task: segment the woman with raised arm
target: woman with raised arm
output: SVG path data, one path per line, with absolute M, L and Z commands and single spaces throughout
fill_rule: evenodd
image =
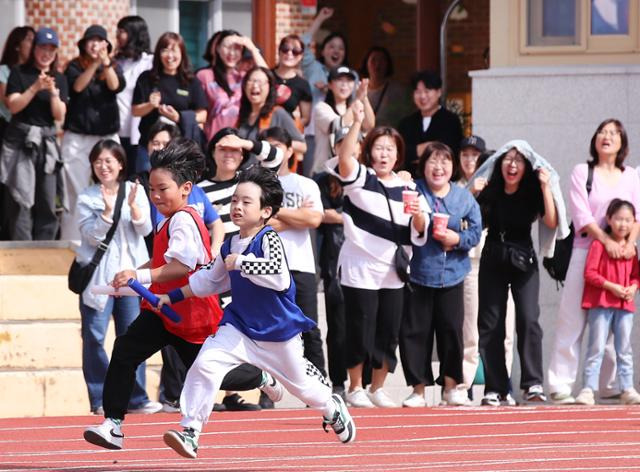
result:
M 216 33 L 209 39 L 203 57 L 210 65 L 197 71 L 196 75 L 200 82 L 207 98 L 207 120 L 205 124 L 205 134 L 207 142 L 222 128 L 235 126 L 238 117 L 242 92 L 242 82 L 248 68 L 242 66 L 245 52 L 250 54 L 256 66 L 268 67 L 259 50 L 251 40 L 234 30 L 223 30 Z
M 397 364 L 396 351 L 403 308 L 404 277 L 408 274 L 398 267 L 396 262 L 399 251 L 404 251 L 405 258 L 410 257 L 412 243 L 417 246 L 425 245 L 428 206 L 424 198 L 417 198 L 404 210 L 402 194 L 406 188 L 415 189 L 415 184 L 399 178 L 394 171 L 403 162 L 404 144 L 398 132 L 392 128 L 382 127 L 373 129 L 365 139 L 360 163 L 353 157 L 365 117 L 364 105 L 358 100 L 352 105 L 353 123 L 339 149 L 337 157 L 327 161 L 326 169 L 341 180 L 344 191 L 343 217 L 345 240 L 340 251 L 338 264 L 345 304 L 347 349 L 346 358 L 350 386 L 346 394 L 347 402 L 355 407 L 397 407 L 383 389 L 388 372 L 393 372 Z M 372 368 L 369 391 L 363 389 L 368 382 L 369 368 Z

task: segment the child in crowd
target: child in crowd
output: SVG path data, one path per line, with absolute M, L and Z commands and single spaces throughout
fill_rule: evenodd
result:
M 137 270 L 124 270 L 116 274 L 112 284 L 116 288 L 125 286 L 131 277 L 144 284 L 151 283 L 151 291 L 166 293 L 187 283 L 189 274 L 202 265 L 211 262 L 210 239 L 206 226 L 195 209 L 187 204 L 192 185 L 204 168 L 204 157 L 196 144 L 190 140 L 171 144 L 161 151 L 153 153 L 151 157 L 150 189 L 151 201 L 166 218 L 156 227 L 152 259 Z M 133 387 L 136 367 L 166 345 L 173 345 L 188 369 L 194 361 L 205 339 L 216 332 L 222 313 L 216 297 L 212 296 L 187 300 L 175 304 L 174 309 L 183 319 L 176 324 L 163 316 L 147 302 L 143 302 L 141 312 L 125 334 L 116 338 L 104 385 L 103 400 L 105 420 L 100 426 L 86 428 L 84 438 L 89 442 L 108 449 L 122 449 L 124 436 L 121 427 Z M 226 369 L 224 379 L 220 378 L 223 390 L 248 390 L 260 387 L 277 402 L 282 396 L 282 387 L 267 374 L 252 366 L 238 363 L 235 369 Z M 215 399 L 212 395 L 209 412 Z
M 634 298 L 640 284 L 640 273 L 637 255 L 629 259 L 610 257 L 603 244 L 595 239 L 589 249 L 584 272 L 585 284 L 582 300 L 582 308 L 588 310 L 587 322 L 589 327 L 588 349 L 584 370 L 584 387 L 576 398 L 576 404 L 595 405 L 594 390 L 598 389 L 600 369 L 609 332 L 613 329 L 617 366 L 617 375 L 621 394 L 620 401 L 624 404 L 640 404 L 640 395 L 633 387 L 633 360 L 631 342 L 631 334 L 635 309 Z M 617 242 L 625 245 L 634 243 L 627 239 L 635 222 L 635 208 L 631 202 L 615 198 L 610 202 L 606 213 L 607 227 L 605 231 Z
M 343 443 L 354 441 L 356 434 L 355 425 L 341 397 L 332 393 L 326 382 L 303 356 L 303 346 L 300 334 L 314 327 L 315 323 L 305 316 L 294 301 L 295 286 L 288 268 L 281 239 L 266 222 L 279 211 L 283 198 L 283 191 L 276 174 L 262 167 L 254 167 L 241 174 L 231 205 L 231 219 L 239 228 L 239 234 L 225 241 L 221 249 L 221 257 L 189 278 L 188 285 L 172 290 L 166 295 L 161 295 L 161 304 L 170 303 L 176 306 L 193 297 L 206 297 L 231 289 L 233 301 L 225 308 L 224 316 L 216 336 L 207 338 L 196 360 L 188 373 L 181 397 L 183 432 L 171 430 L 165 433 L 163 441 L 181 455 L 190 458 L 196 458 L 199 436 L 212 410 L 214 398 L 226 373 L 246 361 L 269 370 L 291 392 L 306 404 L 323 412 L 323 427 L 331 426 Z

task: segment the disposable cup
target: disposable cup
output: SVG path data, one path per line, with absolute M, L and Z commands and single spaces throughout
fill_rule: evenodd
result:
M 435 213 L 432 215 L 433 223 L 433 234 L 442 234 L 446 232 L 449 216 L 448 214 L 440 213 Z
M 412 212 L 411 211 L 410 208 L 412 203 L 418 199 L 418 192 L 413 190 L 403 190 L 402 195 L 403 202 L 404 206 L 404 213 L 408 214 Z

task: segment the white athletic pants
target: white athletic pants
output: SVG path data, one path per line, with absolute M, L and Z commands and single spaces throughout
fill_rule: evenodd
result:
M 240 364 L 249 363 L 272 374 L 292 394 L 309 406 L 321 410 L 331 409 L 331 389 L 315 367 L 303 357 L 303 345 L 301 336 L 295 336 L 287 341 L 279 342 L 256 341 L 246 336 L 230 324 L 220 326 L 215 336 L 207 338 L 186 377 L 180 400 L 183 418 L 180 425 L 201 431 L 208 419 L 213 407 L 215 397 L 227 372 Z
M 478 276 L 480 257 L 470 257 L 471 265 L 471 270 L 464 281 L 464 295 L 463 350 L 463 382 L 467 388 L 471 388 L 479 363 L 479 358 L 478 309 Z M 513 346 L 515 322 L 515 307 L 511 293 L 509 290 L 505 323 L 505 360 L 508 373 L 510 376 L 513 362 Z
M 561 299 L 555 326 L 555 339 L 547 374 L 550 393 L 571 394 L 577 377 L 582 339 L 587 322 L 586 311 L 581 308 L 581 303 L 584 286 L 584 269 L 589 249 L 573 248 L 564 286 L 562 292 Z M 618 392 L 616 381 L 615 350 L 613 346 L 613 338 L 610 332 L 605 350 L 605 354 L 600 371 L 600 387 L 599 391 L 601 396 L 611 395 Z
M 61 240 L 80 240 L 80 234 L 77 221 L 75 219 L 75 208 L 78 195 L 91 184 L 91 166 L 89 160 L 89 154 L 95 144 L 102 139 L 111 139 L 120 142 L 117 134 L 104 136 L 86 135 L 65 131 L 62 141 L 61 152 L 63 163 L 63 169 L 65 190 L 68 196 L 69 212 L 63 212 L 61 220 Z

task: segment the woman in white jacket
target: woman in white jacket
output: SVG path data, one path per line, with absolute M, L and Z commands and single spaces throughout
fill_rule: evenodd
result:
M 91 411 L 95 414 L 102 414 L 102 391 L 109 361 L 104 348 L 104 341 L 110 317 L 114 318 L 116 335 L 123 334 L 139 312 L 139 298 L 128 296 L 118 297 L 92 293 L 92 286 L 107 285 L 121 269 L 137 268 L 149 259 L 143 237 L 151 231 L 149 203 L 145 194 L 137 183 L 125 182 L 126 154 L 121 145 L 110 139 L 98 141 L 90 152 L 89 157 L 94 184 L 87 188 L 79 195 L 76 208 L 81 236 L 81 245 L 77 251 L 77 261 L 82 265 L 90 263 L 97 248 L 103 241 L 112 225 L 119 185 L 127 185 L 116 230 L 88 286 L 80 296 L 81 328 L 83 347 L 83 372 L 88 391 Z M 136 373 L 136 385 L 130 401 L 130 412 L 152 413 L 161 410 L 161 404 L 150 401 L 145 391 L 145 364 L 141 363 Z

